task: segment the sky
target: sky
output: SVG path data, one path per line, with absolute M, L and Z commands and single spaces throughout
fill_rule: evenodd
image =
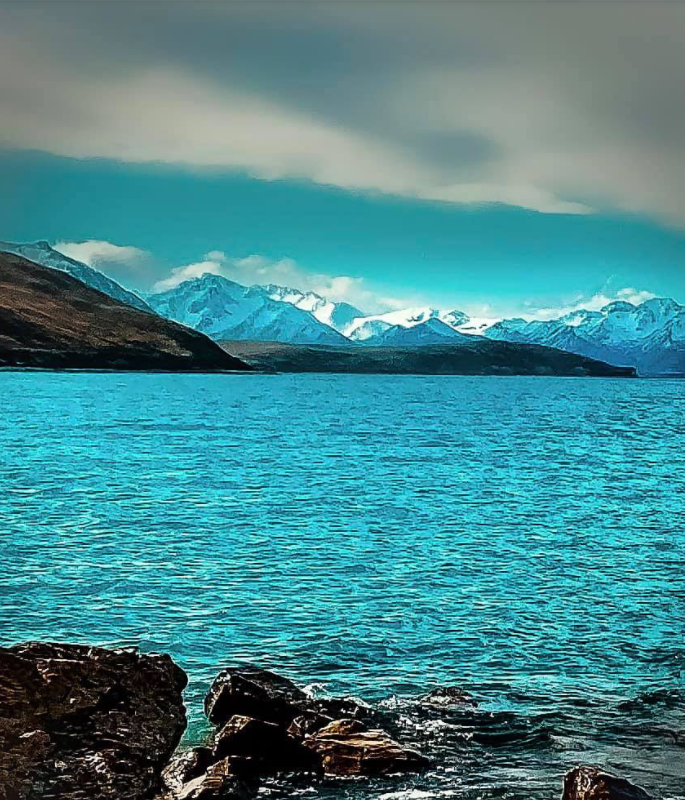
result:
M 657 294 L 685 302 L 685 6 L 671 2 L 429 2 L 254 2 L 0 1 L 0 240 L 45 240 L 139 291 L 160 290 L 207 270 L 246 283 L 274 282 L 317 291 L 370 312 L 426 303 L 484 316 L 524 315 L 546 317 L 577 306 L 596 307 L 617 297 L 636 301 Z

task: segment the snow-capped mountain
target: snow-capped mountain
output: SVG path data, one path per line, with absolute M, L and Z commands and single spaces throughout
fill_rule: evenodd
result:
M 302 310 L 310 312 L 316 319 L 342 333 L 347 329 L 353 320 L 363 316 L 363 312 L 346 302 L 333 302 L 313 292 L 305 292 L 287 287 L 271 284 L 263 287 L 271 299 L 289 303 Z
M 389 328 L 371 339 L 366 339 L 365 344 L 377 346 L 410 347 L 443 344 L 455 344 L 472 340 L 468 335 L 460 333 L 437 317 L 431 317 L 426 320 L 417 324 L 409 326 L 396 325 Z
M 119 301 L 144 311 L 151 312 L 151 308 L 143 299 L 133 292 L 126 289 L 103 273 L 81 262 L 70 258 L 55 250 L 45 241 L 20 244 L 0 241 L 0 250 L 19 255 L 37 264 L 66 272 L 83 283 L 110 296 Z
M 207 273 L 198 278 L 186 281 L 170 290 L 148 296 L 148 301 L 155 311 L 163 316 L 189 326 L 217 340 L 254 340 L 287 342 L 305 344 L 346 344 L 346 338 L 332 328 L 322 323 L 309 312 L 296 307 L 290 303 L 272 299 L 267 288 L 258 286 L 247 287 L 220 276 Z
M 404 328 L 409 328 L 425 322 L 430 319 L 438 319 L 453 329 L 458 330 L 460 326 L 468 323 L 469 317 L 462 312 L 454 310 L 446 311 L 428 307 L 412 307 L 376 315 L 360 316 L 354 319 L 350 323 L 342 332 L 354 341 L 371 343 L 371 340 L 381 335 L 386 331 L 396 326 Z
M 527 321 L 519 318 L 503 320 L 487 329 L 484 334 L 488 338 L 517 342 L 547 345 L 594 358 L 619 366 L 635 366 L 641 375 L 668 374 L 685 374 L 685 307 L 668 298 L 654 298 L 637 305 L 624 301 L 611 302 L 599 311 L 578 310 L 555 320 L 543 321 Z

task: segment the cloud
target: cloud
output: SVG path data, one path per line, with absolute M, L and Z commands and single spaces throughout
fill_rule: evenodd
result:
M 186 281 L 198 278 L 205 274 L 222 275 L 227 278 L 222 261 L 213 260 L 208 257 L 212 254 L 207 254 L 207 258 L 202 261 L 179 267 L 172 269 L 169 276 L 156 282 L 152 287 L 152 291 L 156 293 L 167 291 L 172 289 Z
M 231 258 L 222 251 L 214 250 L 205 254 L 203 260 L 172 269 L 168 277 L 158 281 L 152 287 L 152 292 L 160 292 L 172 289 L 185 281 L 200 277 L 204 274 L 218 275 L 246 286 L 275 284 L 306 292 L 311 291 L 335 302 L 347 302 L 368 313 L 405 307 L 412 304 L 410 300 L 378 295 L 363 278 L 343 275 L 337 276 L 306 270 L 291 258 L 272 259 L 261 255 L 252 255 L 241 258 Z
M 59 241 L 54 245 L 54 249 L 71 258 L 93 267 L 106 263 L 113 263 L 126 264 L 137 263 L 148 258 L 149 254 L 145 251 L 139 248 L 131 246 L 120 246 L 107 241 L 97 240 L 88 240 L 81 242 L 75 242 Z
M 443 3 L 399 4 L 389 13 L 386 3 L 193 4 L 147 5 L 145 11 L 115 3 L 70 4 L 54 2 L 3 6 L 0 33 L 0 98 L 3 120 L 0 143 L 9 148 L 33 148 L 76 158 L 103 157 L 132 162 L 159 162 L 244 171 L 262 180 L 297 179 L 358 191 L 461 204 L 505 203 L 546 213 L 579 214 L 616 210 L 646 214 L 676 225 L 685 225 L 685 107 L 680 101 L 685 52 L 682 47 L 685 9 L 681 4 L 549 3 Z
M 610 303 L 618 301 L 626 301 L 636 306 L 657 296 L 648 290 L 626 287 L 612 292 L 604 289 L 591 295 L 579 295 L 572 302 L 555 306 L 537 308 L 521 315 L 524 319 L 533 320 L 552 320 L 580 310 L 598 311 Z

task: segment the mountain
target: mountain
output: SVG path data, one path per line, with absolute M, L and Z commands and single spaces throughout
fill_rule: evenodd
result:
M 110 296 L 119 301 L 148 312 L 152 310 L 144 300 L 134 293 L 124 288 L 113 280 L 97 270 L 85 264 L 70 258 L 55 250 L 45 241 L 41 241 L 34 243 L 18 244 L 0 241 L 0 250 L 18 255 L 40 265 L 65 272 L 89 286 Z
M 367 345 L 398 347 L 424 346 L 438 344 L 456 344 L 460 342 L 469 341 L 470 337 L 460 333 L 437 317 L 432 317 L 421 323 L 408 327 L 396 325 L 371 338 L 366 340 Z
M 157 313 L 200 331 L 214 339 L 243 339 L 300 343 L 339 344 L 347 341 L 343 335 L 317 319 L 309 312 L 296 307 L 290 303 L 272 299 L 267 288 L 258 286 L 246 287 L 217 275 L 205 274 L 200 277 L 186 281 L 165 292 L 148 296 L 148 302 Z
M 244 370 L 249 368 L 203 335 L 151 313 L 134 308 L 88 286 L 65 272 L 34 263 L 14 254 L 0 253 L 0 367 L 84 368 L 146 370 L 152 369 L 193 371 Z
M 503 320 L 487 329 L 484 334 L 487 338 L 512 342 L 540 344 L 595 358 L 616 365 L 635 366 L 641 375 L 685 375 L 685 307 L 668 298 L 654 298 L 637 305 L 622 301 L 610 303 L 598 311 L 578 310 L 555 320 L 543 321 L 528 321 L 521 319 Z
M 595 360 L 546 347 L 495 341 L 477 337 L 465 337 L 468 341 L 455 345 L 426 345 L 414 347 L 366 347 L 302 345 L 274 342 L 240 341 L 221 342 L 222 346 L 256 368 L 274 371 L 293 372 L 408 374 L 467 375 L 533 375 L 587 377 L 632 377 L 635 373 L 632 368 L 614 367 Z
M 343 334 L 355 318 L 363 316 L 363 312 L 346 302 L 333 302 L 313 292 L 302 292 L 296 289 L 271 284 L 263 287 L 271 299 L 289 303 L 300 309 L 311 313 L 316 319 Z
M 349 338 L 355 341 L 365 341 L 374 339 L 393 327 L 397 326 L 408 328 L 425 322 L 430 319 L 438 319 L 456 330 L 469 321 L 469 317 L 461 311 L 443 311 L 428 307 L 411 307 L 375 315 L 360 316 L 354 319 L 350 323 L 342 332 Z

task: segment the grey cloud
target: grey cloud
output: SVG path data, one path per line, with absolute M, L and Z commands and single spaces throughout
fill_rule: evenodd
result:
M 685 112 L 682 79 L 685 69 L 685 6 L 669 3 L 571 2 L 405 3 L 267 3 L 65 2 L 0 5 L 0 97 L 5 145 L 34 147 L 76 157 L 98 155 L 126 160 L 164 160 L 243 169 L 260 177 L 297 177 L 344 187 L 452 202 L 507 202 L 542 211 L 580 213 L 597 209 L 638 211 L 678 225 L 685 224 Z

